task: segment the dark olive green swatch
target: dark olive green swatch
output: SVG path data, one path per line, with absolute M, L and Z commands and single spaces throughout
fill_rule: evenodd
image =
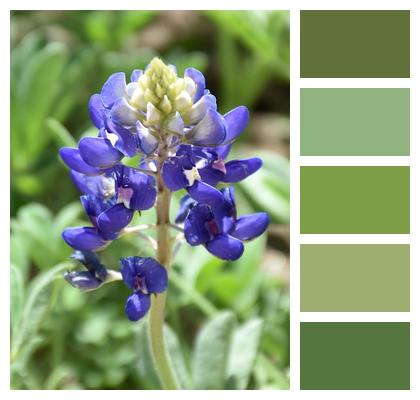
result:
M 405 78 L 410 76 L 410 12 L 402 10 L 341 10 L 337 11 L 329 10 L 300 11 L 300 50 L 301 78 L 317 77 L 334 78 L 340 77 L 393 78 Z
M 314 89 L 301 89 L 301 122 L 300 126 L 301 134 L 301 156 L 409 156 L 410 146 L 410 90 L 406 88 L 378 88 Z
M 410 252 L 409 245 L 399 244 L 301 244 L 300 259 L 301 268 L 300 273 L 300 306 L 302 312 L 410 312 Z
M 300 170 L 300 226 L 302 234 L 410 234 L 410 172 L 408 166 L 336 166 L 332 167 L 304 166 Z
M 374 323 L 356 322 L 312 323 L 301 323 L 300 342 L 300 389 L 353 390 L 351 389 L 406 390 L 410 389 L 410 324 L 405 322 L 380 322 Z

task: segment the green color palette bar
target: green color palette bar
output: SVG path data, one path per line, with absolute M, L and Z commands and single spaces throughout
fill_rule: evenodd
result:
M 300 346 L 300 381 L 301 389 L 328 390 L 375 390 L 408 390 L 410 386 L 410 324 L 405 322 L 376 322 L 371 323 L 359 322 L 336 322 L 332 323 L 320 322 L 307 322 L 301 323 Z
M 301 156 L 408 156 L 410 144 L 410 89 L 390 88 L 392 89 L 374 88 L 301 89 Z
M 410 174 L 409 167 L 403 166 L 354 166 L 350 167 L 336 166 L 315 167 L 303 166 L 300 171 L 301 178 L 300 189 L 301 202 L 300 207 L 301 234 L 408 234 L 410 230 Z
M 300 52 L 301 78 L 406 78 L 410 76 L 410 11 L 401 10 L 309 10 L 300 12 Z
M 301 246 L 301 284 L 300 288 L 301 298 L 301 312 L 410 312 L 410 252 L 409 245 L 398 244 L 305 244 Z

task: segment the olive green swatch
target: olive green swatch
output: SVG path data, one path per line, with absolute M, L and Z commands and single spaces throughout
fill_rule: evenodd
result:
M 408 390 L 410 386 L 410 325 L 406 322 L 335 322 L 331 323 L 321 322 L 305 322 L 300 324 L 300 385 L 302 389 L 351 390 L 368 390 L 372 389 L 383 390 Z
M 410 234 L 410 172 L 408 166 L 303 166 L 300 170 L 300 228 L 302 234 Z
M 410 90 L 406 88 L 373 88 L 317 89 L 301 89 L 301 119 L 300 123 L 301 137 L 301 155 L 306 156 L 408 156 L 410 149 Z
M 410 76 L 410 12 L 405 10 L 306 10 L 300 12 L 300 73 L 303 78 L 317 77 L 332 78 L 344 77 L 355 78 L 405 78 Z
M 401 244 L 303 244 L 300 249 L 300 306 L 302 312 L 410 312 L 410 252 L 409 245 Z

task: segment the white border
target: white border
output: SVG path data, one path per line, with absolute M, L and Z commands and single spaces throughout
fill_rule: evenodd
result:
M 299 235 L 299 165 L 306 162 L 299 157 L 299 91 L 301 87 L 411 87 L 411 156 L 409 162 L 411 166 L 411 204 L 419 204 L 420 159 L 420 127 L 418 115 L 420 107 L 419 86 L 419 52 L 420 24 L 418 0 L 356 0 L 352 1 L 316 0 L 291 0 L 287 1 L 261 0 L 256 3 L 250 0 L 232 1 L 219 0 L 195 2 L 186 0 L 144 2 L 121 0 L 116 3 L 109 0 L 96 1 L 65 0 L 58 3 L 50 0 L 2 1 L 0 26 L 2 31 L 1 41 L 3 58 L 2 69 L 2 100 L 0 109 L 3 139 L 10 130 L 9 121 L 9 62 L 10 58 L 9 39 L 10 28 L 9 17 L 10 9 L 113 9 L 213 9 L 256 9 L 279 9 L 291 11 L 291 219 L 291 379 L 292 390 L 286 391 L 200 391 L 200 396 L 203 400 L 226 395 L 243 399 L 262 397 L 266 399 L 337 399 L 353 399 L 356 395 L 362 399 L 370 399 L 377 395 L 384 399 L 410 399 L 420 396 L 420 388 L 416 379 L 419 375 L 420 301 L 418 286 L 419 278 L 420 254 L 419 209 L 411 206 L 411 235 L 397 235 L 385 240 L 385 235 L 368 235 L 369 243 L 411 243 L 411 312 L 409 316 L 411 323 L 411 391 L 356 391 L 299 391 L 299 321 L 308 318 L 304 313 L 299 313 L 299 242 L 322 243 L 318 235 Z M 411 79 L 385 79 L 388 83 L 384 85 L 382 79 L 362 79 L 358 80 L 350 79 L 299 79 L 299 12 L 303 9 L 411 9 Z M 2 196 L 0 209 L 2 226 L 0 241 L 2 245 L 0 291 L 1 298 L 0 349 L 1 359 L 0 368 L 0 388 L 1 398 L 25 399 L 28 395 L 33 399 L 86 399 L 86 393 L 82 391 L 9 391 L 9 302 L 9 216 L 10 204 L 8 196 Z M 123 396 L 128 399 L 149 398 L 194 399 L 198 393 L 191 391 L 173 392 L 153 391 L 88 391 L 90 398 L 113 399 L 117 396 Z M 1 179 L 6 191 L 10 181 L 9 171 L 10 153 L 9 142 L 4 139 L 0 147 L 1 157 Z M 398 317 L 393 313 L 380 313 L 381 321 Z M 351 243 L 345 235 L 338 235 L 335 240 L 345 243 Z M 367 243 L 365 235 L 358 235 L 354 242 Z M 334 313 L 328 316 L 324 313 L 317 316 L 324 318 L 342 318 Z M 392 165 L 397 161 L 382 159 L 382 165 Z M 355 320 L 362 320 L 367 314 L 356 313 Z M 330 235 L 323 235 L 326 243 L 332 242 Z M 397 165 L 407 165 L 405 161 Z M 328 159 L 323 163 L 328 166 Z

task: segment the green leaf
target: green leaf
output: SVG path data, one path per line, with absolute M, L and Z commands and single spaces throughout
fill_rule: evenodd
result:
M 233 335 L 231 347 L 229 353 L 229 357 L 227 373 L 227 388 L 238 389 L 246 389 L 248 384 L 251 373 L 258 353 L 258 349 L 261 337 L 262 329 L 262 320 L 258 318 L 248 321 L 240 327 L 236 328 Z
M 178 337 L 174 331 L 167 325 L 165 325 L 164 333 L 167 346 L 173 366 L 182 389 L 192 389 L 191 384 L 191 377 L 189 372 L 186 366 L 185 360 L 183 355 Z
M 42 320 L 52 300 L 52 291 L 53 287 L 52 283 L 60 276 L 63 271 L 70 268 L 70 263 L 62 263 L 49 270 L 38 275 L 31 283 L 28 287 L 26 300 L 19 321 L 16 322 L 16 328 L 12 340 L 11 358 L 13 362 L 19 358 L 19 353 L 24 350 L 25 346 L 31 343 L 30 339 L 36 337 Z
M 11 325 L 12 335 L 16 332 L 16 328 L 21 316 L 24 304 L 25 296 L 24 277 L 21 269 L 16 266 L 11 264 L 11 320 Z
M 76 147 L 77 145 L 76 141 L 67 129 L 57 120 L 53 118 L 48 118 L 46 121 L 46 126 L 49 131 L 52 138 L 56 143 L 60 147 Z
M 225 382 L 229 349 L 231 336 L 235 325 L 235 317 L 233 313 L 229 311 L 225 311 L 220 313 L 206 324 L 201 330 L 194 345 L 194 350 L 192 359 L 193 389 L 223 389 Z
M 61 76 L 67 60 L 67 51 L 63 44 L 57 43 L 50 43 L 43 49 L 35 54 L 32 58 L 28 60 L 19 82 L 18 93 L 18 106 L 12 111 L 25 116 L 25 120 L 29 122 L 24 125 L 24 136 L 22 139 L 25 144 L 24 148 L 27 159 L 28 165 L 33 162 L 50 138 L 45 132 L 44 126 L 45 120 L 48 116 L 58 90 Z

